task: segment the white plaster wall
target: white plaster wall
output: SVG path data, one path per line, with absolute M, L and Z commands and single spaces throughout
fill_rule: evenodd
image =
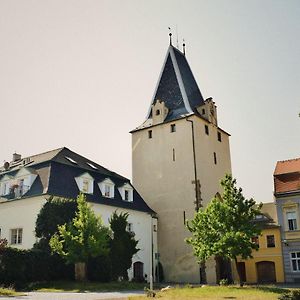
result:
M 137 247 L 140 249 L 138 253 L 134 255 L 133 259 L 133 263 L 137 261 L 143 262 L 144 266 L 144 275 L 148 274 L 147 275 L 147 280 L 150 281 L 150 271 L 152 266 L 151 255 L 152 246 L 151 245 L 151 239 L 155 243 L 153 249 L 153 257 L 157 249 L 156 234 L 153 230 L 153 224 L 156 223 L 156 219 L 153 219 L 150 214 L 143 212 L 127 209 L 119 208 L 111 206 L 93 203 L 91 205 L 96 214 L 101 216 L 103 222 L 107 227 L 109 224 L 109 220 L 114 211 L 117 211 L 117 213 L 126 212 L 129 214 L 128 218 L 128 222 L 132 223 L 135 234 L 135 239 L 139 241 Z M 133 275 L 133 266 L 128 271 L 129 279 L 132 279 Z M 153 232 L 153 237 L 150 236 Z
M 6 238 L 10 244 L 11 239 L 10 236 L 10 229 L 21 228 L 23 229 L 22 244 L 18 245 L 11 245 L 11 246 L 22 249 L 27 249 L 32 247 L 36 240 L 35 235 L 35 225 L 37 216 L 41 208 L 46 201 L 46 196 L 40 196 L 36 197 L 19 199 L 0 202 L 0 218 L 1 238 Z
M 1 238 L 6 238 L 10 242 L 10 229 L 21 228 L 23 229 L 22 245 L 10 245 L 20 249 L 30 249 L 36 241 L 35 234 L 35 226 L 37 215 L 48 197 L 49 196 L 41 196 L 37 197 L 5 201 L 0 202 L 0 218 Z M 153 224 L 157 224 L 157 220 L 152 218 L 150 214 L 133 210 L 123 209 L 111 206 L 93 203 L 91 206 L 97 215 L 100 215 L 105 225 L 109 226 L 109 219 L 115 210 L 119 213 L 124 212 L 129 212 L 128 222 L 133 224 L 133 230 L 135 233 L 135 239 L 139 241 L 137 247 L 140 249 L 138 253 L 133 256 L 133 263 L 140 260 L 144 265 L 144 275 L 147 274 L 147 280 L 150 280 L 150 271 L 154 260 L 154 256 L 157 251 L 157 241 L 156 232 L 153 232 Z M 153 250 L 153 259 L 151 262 L 151 243 L 152 239 L 154 243 Z M 130 280 L 133 276 L 133 268 L 131 267 L 128 272 Z

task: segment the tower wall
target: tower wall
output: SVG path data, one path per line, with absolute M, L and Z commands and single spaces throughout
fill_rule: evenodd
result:
M 132 158 L 133 184 L 148 204 L 158 215 L 158 245 L 160 256 L 160 260 L 163 266 L 166 281 L 179 282 L 200 283 L 199 265 L 194 257 L 191 246 L 187 245 L 184 240 L 190 234 L 186 228 L 185 221 L 193 218 L 195 211 L 195 186 L 193 182 L 195 178 L 192 133 L 191 123 L 184 118 L 160 124 L 132 132 Z M 212 124 L 193 114 L 187 118 L 194 122 L 194 136 L 197 172 L 201 187 L 201 196 L 205 206 L 217 192 L 221 192 L 219 181 L 227 173 L 231 173 L 229 142 L 229 136 Z M 215 262 L 212 258 L 206 265 L 206 273 L 208 282 L 212 283 L 216 282 Z M 221 135 L 221 142 L 217 140 L 219 131 Z M 205 125 L 208 126 L 209 136 L 205 131 Z M 175 125 L 175 133 L 171 129 L 171 125 Z M 153 132 L 149 139 L 149 130 Z M 215 165 L 214 151 L 216 155 L 216 163 Z

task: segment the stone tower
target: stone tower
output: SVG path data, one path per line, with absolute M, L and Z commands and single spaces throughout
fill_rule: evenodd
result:
M 216 282 L 216 264 L 214 258 L 207 262 L 205 268 L 201 268 L 194 257 L 190 246 L 186 244 L 184 240 L 189 234 L 185 224 L 188 219 L 192 219 L 196 210 L 208 203 L 220 191 L 220 181 L 226 173 L 231 173 L 231 167 L 229 143 L 229 134 L 218 126 L 217 113 L 215 102 L 210 98 L 204 100 L 185 56 L 181 51 L 171 45 L 168 49 L 161 73 L 158 82 L 146 119 L 143 124 L 131 131 L 132 135 L 132 156 L 133 184 L 148 204 L 158 214 L 158 244 L 160 261 L 163 267 L 166 281 L 197 283 L 206 279 L 211 283 Z

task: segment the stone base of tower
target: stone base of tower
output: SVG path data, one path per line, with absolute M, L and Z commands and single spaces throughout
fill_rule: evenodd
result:
M 178 257 L 174 263 L 168 262 L 170 263 L 164 263 L 164 261 L 161 261 L 162 265 L 163 265 L 165 281 L 167 282 L 186 283 L 196 284 L 203 283 L 203 273 L 201 276 L 200 265 L 196 261 L 194 256 L 191 254 L 186 254 Z M 205 269 L 206 283 L 211 284 L 217 284 L 216 266 L 216 262 L 214 258 L 210 258 L 205 264 Z

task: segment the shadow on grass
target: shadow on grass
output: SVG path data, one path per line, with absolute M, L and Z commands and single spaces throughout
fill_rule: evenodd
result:
M 33 283 L 29 284 L 26 290 L 28 291 L 63 292 L 76 292 L 80 293 L 91 292 L 109 292 L 131 290 L 143 290 L 145 285 L 144 283 L 122 282 L 113 282 L 107 283 L 91 282 L 59 281 L 57 282 L 43 282 Z

